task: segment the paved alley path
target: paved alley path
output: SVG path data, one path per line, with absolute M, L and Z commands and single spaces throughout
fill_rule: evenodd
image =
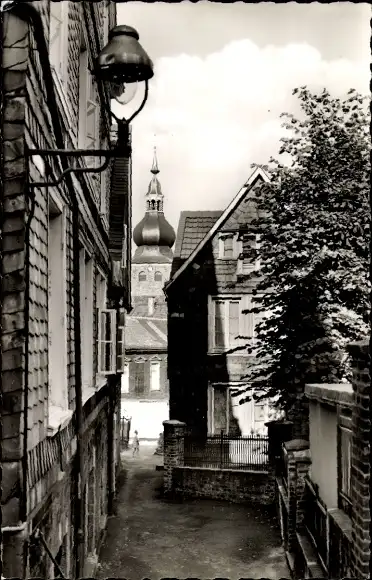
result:
M 161 498 L 159 490 L 162 484 L 163 472 L 155 470 L 155 466 L 163 461 L 161 456 L 153 456 L 154 447 L 141 447 L 141 456 L 133 459 L 127 451 L 122 457 L 124 468 L 127 474 L 126 481 L 119 491 L 117 515 L 109 519 L 107 536 L 100 555 L 101 566 L 95 577 L 99 579 L 113 577 L 133 580 L 169 578 L 205 578 L 226 577 L 232 580 L 243 577 L 277 579 L 290 577 L 285 561 L 278 530 L 262 512 L 249 507 L 210 500 L 165 501 Z

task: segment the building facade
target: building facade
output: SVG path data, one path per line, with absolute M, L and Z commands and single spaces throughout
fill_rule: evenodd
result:
M 259 275 L 259 264 L 248 259 L 249 249 L 257 245 L 257 237 L 249 225 L 256 213 L 251 194 L 257 185 L 268 178 L 261 169 L 256 169 L 247 182 L 225 211 L 207 212 L 182 212 L 178 230 L 170 281 L 165 288 L 168 305 L 168 375 L 170 383 L 170 419 L 182 420 L 195 432 L 218 434 L 221 430 L 232 435 L 246 435 L 266 432 L 265 423 L 269 418 L 271 410 L 267 401 L 256 402 L 252 400 L 244 404 L 239 404 L 240 395 L 234 396 L 244 385 L 243 377 L 252 357 L 244 347 L 248 340 L 254 342 L 256 315 L 242 313 L 252 305 L 252 292 L 257 282 L 257 276 L 247 280 L 246 273 L 256 270 Z
M 116 25 L 116 7 L 114 2 L 52 2 L 45 0 L 31 3 L 12 2 L 3 14 L 3 153 L 4 163 L 2 245 L 2 470 L 2 538 L 3 576 L 55 578 L 61 569 L 64 577 L 93 576 L 101 536 L 113 503 L 119 460 L 120 380 L 123 363 L 124 310 L 130 310 L 130 242 L 125 235 L 125 225 L 130 229 L 130 163 L 128 159 L 114 159 L 102 173 L 67 173 L 59 179 L 67 168 L 98 168 L 104 160 L 90 156 L 72 158 L 32 152 L 39 149 L 108 149 L 112 143 L 107 88 L 96 83 L 90 72 L 95 58 L 107 42 L 109 30 Z
M 175 232 L 164 216 L 164 198 L 158 176 L 159 170 L 155 151 L 151 172 L 152 176 L 145 199 L 146 209 L 144 217 L 134 229 L 133 238 L 137 247 L 132 260 L 132 286 L 133 310 L 126 318 L 126 348 L 124 370 L 121 386 L 122 415 L 131 419 L 131 434 L 137 429 L 140 439 L 157 440 L 163 429 L 162 422 L 169 418 L 169 394 L 167 372 L 167 307 L 163 290 L 163 286 L 169 278 L 173 255 L 171 249 L 175 240 Z

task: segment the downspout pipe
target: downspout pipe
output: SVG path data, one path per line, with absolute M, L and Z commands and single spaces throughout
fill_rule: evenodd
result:
M 82 509 L 83 471 L 84 461 L 82 441 L 83 406 L 82 401 L 81 337 L 80 306 L 79 221 L 79 207 L 74 185 L 71 175 L 67 172 L 66 179 L 71 201 L 73 240 L 73 277 L 74 329 L 75 363 L 75 424 L 77 444 L 75 470 L 77 486 L 74 500 L 75 510 L 75 520 L 74 524 L 75 534 L 75 557 L 76 565 L 75 576 L 80 577 L 83 572 L 83 568 L 81 544 L 83 540 L 83 516 Z M 43 64 L 44 79 L 47 96 L 48 106 L 51 111 L 51 119 L 57 149 L 64 149 L 63 131 L 58 113 L 58 109 L 49 57 L 49 53 L 43 30 L 43 23 L 40 14 L 33 4 L 29 2 L 12 3 L 9 11 L 32 26 L 36 43 L 40 55 L 40 59 Z M 67 160 L 62 156 L 60 160 L 63 170 L 66 171 L 69 167 Z M 24 434 L 24 449 L 27 456 L 27 430 Z M 27 415 L 27 406 L 23 411 Z

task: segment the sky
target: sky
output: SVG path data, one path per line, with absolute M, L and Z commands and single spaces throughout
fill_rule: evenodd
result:
M 194 3 L 184 1 L 180 3 L 164 3 L 125 2 L 117 5 L 117 22 L 135 27 L 140 36 L 140 42 L 153 61 L 155 74 L 149 85 L 149 97 L 145 107 L 132 124 L 132 144 L 133 226 L 143 217 L 145 210 L 145 196 L 150 181 L 153 150 L 156 145 L 160 172 L 158 176 L 165 199 L 164 212 L 169 222 L 177 229 L 180 210 L 224 210 L 252 172 L 251 163 L 266 164 L 271 156 L 277 157 L 280 137 L 285 135 L 279 116 L 282 111 L 298 113 L 298 102 L 291 89 L 304 85 L 317 91 L 326 87 L 334 96 L 342 96 L 352 87 L 365 94 L 369 94 L 370 30 L 371 6 L 366 3 L 336 2 L 325 4 L 314 2 L 308 4 L 263 2 L 254 4 L 238 2 L 227 4 L 205 1 Z M 141 100 L 143 89 L 139 84 L 135 98 L 125 106 L 114 105 L 115 114 L 128 117 Z

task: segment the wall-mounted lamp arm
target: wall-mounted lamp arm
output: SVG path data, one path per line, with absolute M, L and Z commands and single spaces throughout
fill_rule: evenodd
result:
M 104 163 L 98 167 L 94 168 L 85 168 L 87 167 L 79 168 L 69 168 L 64 171 L 57 180 L 53 181 L 49 181 L 36 182 L 30 183 L 30 187 L 34 188 L 51 187 L 55 187 L 59 185 L 63 180 L 67 174 L 88 173 L 99 173 L 107 169 L 111 159 L 112 155 L 111 155 L 106 158 Z

